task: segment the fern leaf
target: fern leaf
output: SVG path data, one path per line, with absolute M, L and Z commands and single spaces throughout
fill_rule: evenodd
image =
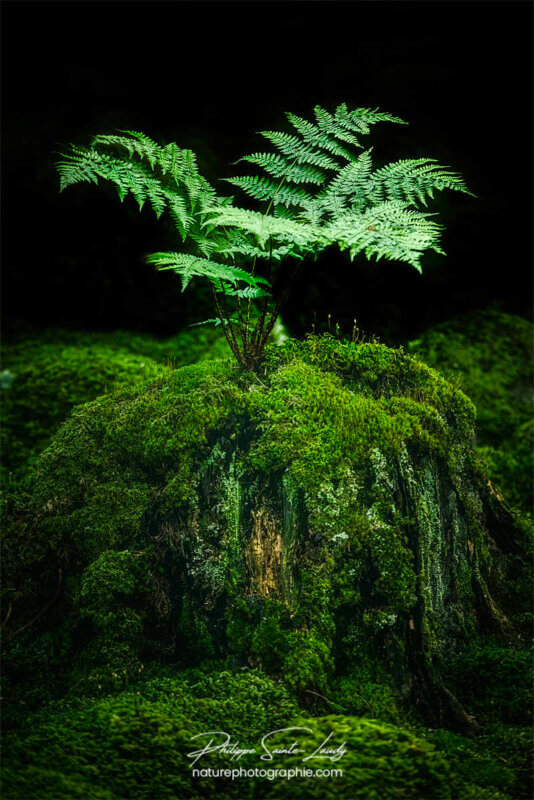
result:
M 349 207 L 361 210 L 371 202 L 374 184 L 371 178 L 372 166 L 371 149 L 359 154 L 359 158 L 342 169 L 321 192 L 318 196 L 322 209 L 334 215 L 340 213 Z
M 247 161 L 263 168 L 267 173 L 276 178 L 285 178 L 286 181 L 297 184 L 304 183 L 309 183 L 320 185 L 324 183 L 326 179 L 326 175 L 321 169 L 305 164 L 292 163 L 284 157 L 280 155 L 269 153 L 255 153 L 251 155 L 243 157 L 238 161 Z
M 222 289 L 220 286 L 215 289 L 219 293 L 223 293 L 229 297 L 238 297 L 242 299 L 256 299 L 263 297 L 270 296 L 270 293 L 261 287 L 253 286 L 249 286 L 242 289 L 234 288 L 226 286 Z
M 350 127 L 347 131 L 347 127 L 340 124 L 339 120 L 320 106 L 315 106 L 314 113 L 318 127 L 323 133 L 357 147 L 361 146 L 356 136 L 352 133 Z
M 310 249 L 315 246 L 319 246 L 324 238 L 319 228 L 306 223 L 272 216 L 266 216 L 261 213 L 233 207 L 222 209 L 213 209 L 207 215 L 205 225 L 221 225 L 239 228 L 253 235 L 261 248 L 264 249 L 270 237 L 279 242 L 291 243 L 305 250 Z
M 197 327 L 207 325 L 212 325 L 216 327 L 223 325 L 234 324 L 238 325 L 241 323 L 237 317 L 233 317 L 226 319 L 222 319 L 218 318 L 210 318 L 200 322 L 194 323 L 187 326 L 190 327 Z
M 419 203 L 426 205 L 426 198 L 433 195 L 434 190 L 440 190 L 448 189 L 472 195 L 460 174 L 451 171 L 437 164 L 436 159 L 420 158 L 414 159 L 401 160 L 389 164 L 374 172 L 372 176 L 372 181 L 374 185 L 374 197 L 376 201 L 389 199 L 396 200 L 401 200 L 415 206 Z
M 325 233 L 343 249 L 349 249 L 351 260 L 362 251 L 368 259 L 374 255 L 377 259 L 382 258 L 405 261 L 421 272 L 420 258 L 425 251 L 430 249 L 443 254 L 439 243 L 442 227 L 430 219 L 430 215 L 411 208 L 405 203 L 398 201 L 386 201 L 368 209 L 362 213 L 352 211 L 341 215 L 326 226 Z
M 244 176 L 239 178 L 225 179 L 229 183 L 240 188 L 256 200 L 265 201 L 276 199 L 277 203 L 287 206 L 294 205 L 301 205 L 311 197 L 302 189 L 290 186 L 281 186 L 280 183 L 275 183 L 268 178 L 256 176 Z
M 349 161 L 354 159 L 352 152 L 338 143 L 335 138 L 344 138 L 345 141 L 349 140 L 353 145 L 358 145 L 358 140 L 339 130 L 339 126 L 333 126 L 327 130 L 289 112 L 287 115 L 290 121 L 301 135 L 304 141 L 337 156 L 344 158 Z
M 324 153 L 312 149 L 296 136 L 282 132 L 270 131 L 263 131 L 262 135 L 270 141 L 285 155 L 298 164 L 307 164 L 333 170 L 339 169 L 339 163 Z
M 159 270 L 171 270 L 180 275 L 182 282 L 182 292 L 194 277 L 204 277 L 209 279 L 213 282 L 218 281 L 226 281 L 235 286 L 240 281 L 255 287 L 261 284 L 268 286 L 269 282 L 261 276 L 255 276 L 245 270 L 183 253 L 171 252 L 159 252 L 147 256 L 147 263 L 155 264 Z
M 336 122 L 340 124 L 346 130 L 360 134 L 366 134 L 370 133 L 370 126 L 379 122 L 390 122 L 398 124 L 407 124 L 401 119 L 386 112 L 382 112 L 377 109 L 358 108 L 349 112 L 347 106 L 343 103 L 336 109 L 335 116 Z

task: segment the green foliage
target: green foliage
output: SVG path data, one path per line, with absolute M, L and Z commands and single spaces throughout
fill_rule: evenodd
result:
M 135 386 L 125 386 L 75 409 L 70 419 L 59 431 L 52 446 L 41 457 L 37 474 L 28 494 L 23 490 L 8 500 L 8 521 L 4 528 L 2 567 L 5 573 L 2 588 L 7 602 L 12 602 L 17 610 L 14 627 L 32 615 L 53 595 L 58 582 L 58 569 L 63 568 L 64 586 L 89 567 L 100 575 L 104 567 L 111 570 L 108 579 L 114 586 L 121 575 L 108 560 L 116 557 L 106 551 L 143 553 L 149 544 L 142 534 L 141 523 L 158 496 L 157 507 L 163 515 L 166 505 L 172 509 L 188 502 L 194 494 L 192 480 L 199 454 L 206 446 L 208 432 L 232 416 L 239 391 L 227 381 L 229 371 L 223 362 L 207 362 L 175 372 L 166 369 L 146 391 L 139 392 Z M 140 647 L 139 606 L 136 600 L 131 614 L 127 609 L 123 625 L 116 635 L 112 625 L 96 625 L 98 637 L 109 636 L 114 650 L 116 637 L 129 648 L 133 638 Z M 66 592 L 64 616 L 76 621 L 78 603 L 90 610 L 96 601 L 80 595 L 81 588 L 75 583 Z M 149 569 L 146 576 L 152 580 L 152 600 L 160 610 L 165 607 L 165 584 Z M 15 639 L 11 665 L 16 676 L 19 657 Z M 95 586 L 91 571 L 84 575 L 83 590 Z M 101 642 L 92 648 L 97 658 Z M 141 612 L 144 622 L 150 608 Z M 134 661 L 127 655 L 128 669 Z M 112 669 L 103 662 L 104 671 Z
M 255 277 L 245 270 L 228 265 L 217 264 L 209 260 L 182 253 L 155 253 L 147 257 L 148 263 L 156 264 L 160 270 L 172 270 L 181 276 L 183 291 L 193 278 L 201 276 L 213 281 L 218 292 L 229 293 L 236 288 L 238 281 L 246 283 L 250 287 L 258 288 L 258 284 L 269 284 L 265 278 Z M 225 287 L 223 282 L 229 284 L 234 289 Z
M 12 481 L 21 475 L 24 467 L 33 464 L 59 426 L 68 416 L 74 406 L 91 400 L 111 389 L 117 383 L 142 384 L 163 370 L 157 362 L 175 366 L 180 366 L 209 358 L 229 358 L 230 352 L 224 337 L 212 329 L 184 331 L 166 340 L 159 340 L 149 335 L 122 331 L 110 333 L 87 333 L 51 329 L 34 338 L 30 336 L 2 344 L 2 367 L 10 377 L 9 386 L 2 389 L 2 417 L 1 434 L 3 470 L 6 478 L 12 472 Z
M 351 675 L 338 677 L 331 682 L 329 696 L 334 698 L 339 710 L 352 715 L 375 718 L 386 722 L 399 724 L 406 721 L 406 716 L 402 711 L 390 678 L 385 670 L 377 671 L 377 662 L 369 659 L 369 663 L 359 667 L 353 666 Z
M 280 261 L 286 258 L 303 259 L 308 253 L 314 256 L 332 244 L 348 251 L 352 260 L 356 255 L 405 261 L 421 271 L 420 259 L 427 250 L 443 253 L 439 243 L 441 228 L 421 209 L 437 190 L 449 189 L 469 193 L 461 177 L 428 158 L 406 159 L 373 169 L 370 148 L 361 152 L 360 138 L 370 133 L 371 126 L 380 122 L 403 123 L 401 119 L 375 109 L 349 109 L 342 103 L 333 114 L 316 105 L 314 123 L 292 114 L 287 115 L 296 134 L 266 130 L 263 134 L 279 152 L 275 153 L 255 153 L 242 159 L 264 169 L 268 176 L 252 175 L 226 179 L 255 200 L 268 204 L 263 213 L 235 206 L 233 197 L 220 197 L 199 174 L 193 152 L 172 143 L 161 147 L 143 134 L 131 131 L 96 136 L 88 149 L 72 145 L 57 166 L 61 176 L 61 189 L 79 182 L 111 181 L 117 188 L 121 200 L 131 193 L 141 208 L 148 200 L 157 216 L 168 210 L 180 235 L 194 252 L 155 253 L 147 259 L 161 269 L 171 269 L 181 276 L 183 291 L 195 277 L 210 281 L 217 313 L 232 352 L 246 370 L 257 368 L 283 298 L 272 304 L 268 287 Z M 249 326 L 252 300 L 262 298 L 262 309 L 251 332 Z
M 332 670 L 333 666 L 330 643 L 322 639 L 319 632 L 311 630 L 299 632 L 291 637 L 289 651 L 283 663 L 283 673 L 288 686 L 295 691 L 311 689 L 323 690 L 327 687 L 329 674 Z
M 317 718 L 296 720 L 294 724 L 299 724 L 308 729 L 298 736 L 299 745 L 309 753 L 315 752 L 332 731 L 331 743 L 343 744 L 348 752 L 337 762 L 328 761 L 308 762 L 322 769 L 342 768 L 342 776 L 325 779 L 299 777 L 287 782 L 275 781 L 267 789 L 266 798 L 286 798 L 311 800 L 315 798 L 377 798 L 451 798 L 450 773 L 446 758 L 423 739 L 404 729 L 379 722 L 338 715 Z M 285 756 L 284 766 L 291 767 L 302 766 L 299 756 Z M 273 738 L 273 746 L 280 745 L 282 734 Z
M 534 432 L 532 417 L 532 396 L 533 374 L 532 365 L 533 325 L 520 317 L 490 310 L 468 315 L 430 329 L 420 339 L 410 343 L 409 348 L 431 366 L 441 371 L 448 379 L 459 384 L 477 407 L 476 443 L 478 451 L 486 461 L 493 481 L 509 502 L 527 512 L 532 512 L 534 499 L 532 491 Z
M 187 149 L 180 148 L 174 143 L 161 147 L 141 133 L 133 131 L 123 131 L 123 135 L 99 135 L 94 137 L 91 148 L 71 146 L 69 151 L 57 165 L 61 176 L 61 190 L 75 183 L 90 182 L 97 184 L 100 179 L 112 181 L 116 186 L 121 202 L 130 193 L 141 207 L 148 201 L 158 217 L 168 209 L 183 239 L 187 235 L 194 238 L 200 236 L 200 226 L 193 215 L 194 211 L 216 202 L 215 193 L 198 171 L 195 154 Z
M 136 686 L 134 690 L 90 702 L 73 699 L 52 706 L 33 718 L 30 724 L 6 738 L 3 754 L 3 796 L 11 798 L 37 797 L 41 800 L 64 797 L 85 799 L 166 798 L 205 796 L 224 788 L 234 797 L 239 797 L 239 786 L 214 780 L 192 779 L 188 754 L 195 749 L 194 735 L 207 730 L 227 730 L 241 740 L 258 741 L 262 735 L 287 723 L 297 712 L 284 687 L 253 671 L 208 673 L 196 670 L 154 679 Z M 215 764 L 226 766 L 227 761 L 216 757 Z
M 498 751 L 489 751 L 475 738 L 469 739 L 446 730 L 439 730 L 429 734 L 428 739 L 437 749 L 446 754 L 451 773 L 451 783 L 452 797 L 480 800 L 495 798 L 516 797 L 516 773 L 507 759 L 503 759 Z
M 267 363 L 272 371 L 267 389 L 256 388 L 248 405 L 253 419 L 258 418 L 259 428 L 267 433 L 257 441 L 249 456 L 255 467 L 267 471 L 274 471 L 288 464 L 308 490 L 342 473 L 349 461 L 363 463 L 373 446 L 398 457 L 404 445 L 418 443 L 434 452 L 445 452 L 448 442 L 473 435 L 474 408 L 467 398 L 420 362 L 398 350 L 371 343 L 354 345 L 327 336 L 309 338 L 301 343 L 291 339 L 281 347 L 267 352 Z
M 179 673 L 168 671 L 137 684 L 132 690 L 90 701 L 73 699 L 55 703 L 29 718 L 26 725 L 5 735 L 2 765 L 3 795 L 10 798 L 109 800 L 213 796 L 225 798 L 390 798 L 443 798 L 508 800 L 514 774 L 510 768 L 476 744 L 444 731 L 414 733 L 407 729 L 375 720 L 339 715 L 310 717 L 301 713 L 282 686 L 253 670 L 211 671 L 197 669 Z M 192 737 L 207 730 L 227 731 L 241 748 L 255 748 L 258 752 L 244 755 L 236 762 L 215 752 L 204 757 L 196 767 L 282 769 L 343 769 L 342 777 L 253 778 L 193 777 L 188 756 L 200 743 Z M 269 739 L 268 748 L 288 747 L 292 740 L 310 756 L 330 737 L 329 745 L 346 751 L 338 761 L 312 760 L 302 763 L 302 755 L 278 755 L 270 762 L 260 761 L 262 736 L 287 726 L 301 730 L 276 734 Z
M 91 400 L 113 387 L 115 383 L 142 383 L 157 374 L 160 368 L 152 359 L 131 353 L 124 349 L 104 346 L 73 346 L 68 344 L 19 347 L 12 349 L 5 345 L 3 363 L 14 378 L 10 388 L 2 391 L 2 439 L 3 465 L 6 470 L 11 470 L 33 461 L 46 444 L 52 434 L 66 418 L 74 405 Z
M 531 725 L 527 726 L 512 725 L 499 723 L 486 723 L 483 733 L 478 739 L 479 745 L 488 753 L 492 754 L 498 760 L 514 772 L 514 783 L 510 791 L 511 797 L 526 798 L 531 795 L 532 783 L 532 765 L 531 761 L 533 740 L 532 729 Z

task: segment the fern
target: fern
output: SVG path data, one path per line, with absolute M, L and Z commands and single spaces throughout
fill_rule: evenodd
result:
M 421 273 L 420 258 L 425 251 L 432 250 L 439 253 L 444 253 L 439 244 L 442 227 L 428 217 L 432 216 L 411 208 L 405 203 L 398 201 L 386 201 L 370 208 L 362 213 L 351 211 L 339 216 L 325 228 L 325 232 L 332 242 L 336 242 L 342 249 L 349 249 L 351 260 L 362 251 L 367 258 L 375 257 L 408 262 Z
M 165 210 L 169 211 L 182 238 L 195 233 L 199 235 L 199 223 L 195 220 L 194 212 L 217 202 L 215 191 L 198 172 L 195 155 L 189 150 L 179 148 L 174 142 L 162 148 L 143 134 L 132 131 L 124 131 L 124 135 L 101 135 L 94 137 L 91 148 L 72 146 L 57 165 L 61 177 L 60 192 L 73 183 L 84 182 L 98 183 L 100 179 L 114 182 L 121 202 L 131 193 L 141 209 L 148 200 L 158 219 Z M 100 148 L 110 149 L 112 153 L 102 152 Z
M 261 283 L 268 285 L 268 281 L 262 277 L 255 277 L 245 270 L 224 264 L 182 253 L 174 252 L 160 252 L 152 254 L 147 257 L 147 262 L 156 265 L 159 270 L 172 270 L 181 276 L 183 291 L 194 277 L 203 277 L 207 278 L 218 287 L 223 282 L 227 282 L 235 287 L 241 281 L 252 287 L 256 287 Z
M 303 184 L 301 183 L 323 184 L 326 179 L 325 173 L 321 170 L 307 164 L 303 164 L 291 163 L 286 157 L 277 154 L 263 153 L 256 153 L 249 156 L 244 157 L 239 161 L 247 161 L 261 167 L 271 176 L 277 178 L 283 178 L 290 183 Z
M 255 239 L 263 256 L 268 254 L 268 241 L 273 240 L 278 243 L 289 244 L 293 245 L 296 251 L 308 251 L 318 245 L 323 237 L 321 230 L 316 226 L 291 219 L 265 215 L 261 213 L 235 207 L 229 206 L 225 208 L 208 210 L 206 225 L 237 227 L 249 234 Z
M 278 203 L 287 206 L 295 205 L 300 206 L 311 198 L 304 190 L 291 186 L 283 186 L 264 177 L 254 176 L 247 176 L 238 178 L 224 179 L 228 182 L 244 190 L 252 197 L 256 200 L 270 200 L 275 198 Z
M 173 143 L 162 146 L 140 132 L 128 130 L 94 137 L 90 147 L 71 146 L 57 165 L 61 177 L 60 190 L 75 183 L 108 181 L 114 184 L 122 202 L 131 195 L 141 208 L 148 204 L 158 217 L 167 212 L 189 252 L 154 253 L 146 259 L 160 270 L 172 270 L 180 276 L 183 290 L 195 279 L 209 281 L 218 317 L 205 322 L 222 325 L 230 346 L 243 368 L 256 368 L 284 297 L 274 301 L 269 288 L 283 261 L 291 259 L 295 263 L 334 244 L 354 257 L 401 260 L 421 271 L 422 254 L 430 250 L 443 254 L 440 244 L 442 228 L 424 208 L 435 193 L 446 189 L 471 194 L 460 175 L 429 158 L 406 159 L 374 167 L 372 149 L 363 141 L 376 123 L 406 124 L 402 119 L 377 109 L 360 108 L 351 110 L 343 103 L 332 112 L 316 105 L 312 121 L 288 112 L 287 119 L 293 131 L 265 131 L 261 133 L 275 150 L 253 153 L 238 160 L 261 169 L 264 174 L 242 175 L 225 180 L 265 207 L 262 212 L 236 206 L 233 197 L 219 195 L 200 174 L 194 153 Z M 254 326 L 250 325 L 251 303 L 259 301 L 263 307 Z

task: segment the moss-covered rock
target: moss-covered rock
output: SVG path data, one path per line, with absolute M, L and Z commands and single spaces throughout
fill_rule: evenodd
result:
M 534 377 L 533 370 L 534 329 L 531 323 L 522 318 L 492 310 L 467 315 L 430 329 L 419 339 L 410 343 L 409 348 L 431 366 L 441 371 L 450 380 L 456 382 L 473 401 L 477 409 L 476 442 L 477 449 L 487 462 L 492 480 L 510 503 L 531 514 L 533 508 L 534 424 L 532 412 Z
M 3 593 L 11 614 L 6 631 L 6 677 L 13 687 L 24 678 L 54 674 L 61 685 L 88 694 L 127 684 L 145 661 L 166 660 L 186 665 L 214 657 L 258 667 L 281 677 L 300 698 L 319 705 L 325 696 L 342 707 L 378 709 L 388 707 L 395 719 L 395 705 L 409 700 L 428 714 L 468 724 L 468 717 L 441 679 L 442 665 L 480 630 L 489 628 L 505 635 L 509 625 L 491 597 L 487 586 L 497 545 L 492 534 L 498 500 L 491 496 L 486 474 L 471 446 L 475 410 L 465 395 L 415 358 L 379 344 L 346 344 L 325 336 L 271 348 L 262 374 L 244 375 L 222 360 L 163 372 L 142 387 L 124 385 L 75 410 L 38 461 L 32 484 L 11 499 L 5 534 Z M 499 546 L 520 553 L 522 536 L 508 517 L 508 534 Z
M 2 465 L 5 479 L 11 472 L 17 475 L 21 467 L 33 464 L 59 426 L 67 417 L 74 406 L 94 399 L 109 390 L 117 383 L 141 383 L 158 374 L 160 363 L 172 367 L 185 365 L 209 358 L 228 358 L 230 353 L 223 335 L 218 331 L 208 328 L 183 331 L 170 339 L 160 340 L 146 334 L 118 331 L 111 333 L 89 333 L 52 329 L 35 336 L 28 336 L 2 345 L 2 428 Z

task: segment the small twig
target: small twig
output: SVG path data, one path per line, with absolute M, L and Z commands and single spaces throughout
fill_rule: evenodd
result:
M 10 601 L 9 604 L 8 609 L 6 613 L 6 616 L 3 622 L 0 626 L 0 632 L 4 628 L 8 621 L 11 615 L 12 609 L 12 601 Z
M 331 705 L 335 706 L 341 709 L 346 712 L 348 710 L 344 708 L 345 707 L 338 705 L 340 704 L 335 703 L 324 696 L 318 693 L 308 689 L 306 689 L 305 692 L 312 694 L 324 700 Z
M 327 702 L 332 705 L 338 706 L 344 710 L 342 711 L 348 711 L 338 704 L 331 701 L 327 698 L 322 695 L 315 692 L 311 690 L 304 690 L 307 692 L 315 695 L 319 697 Z M 353 690 L 355 695 L 366 705 L 373 716 L 374 716 L 374 711 L 368 702 L 355 691 Z

